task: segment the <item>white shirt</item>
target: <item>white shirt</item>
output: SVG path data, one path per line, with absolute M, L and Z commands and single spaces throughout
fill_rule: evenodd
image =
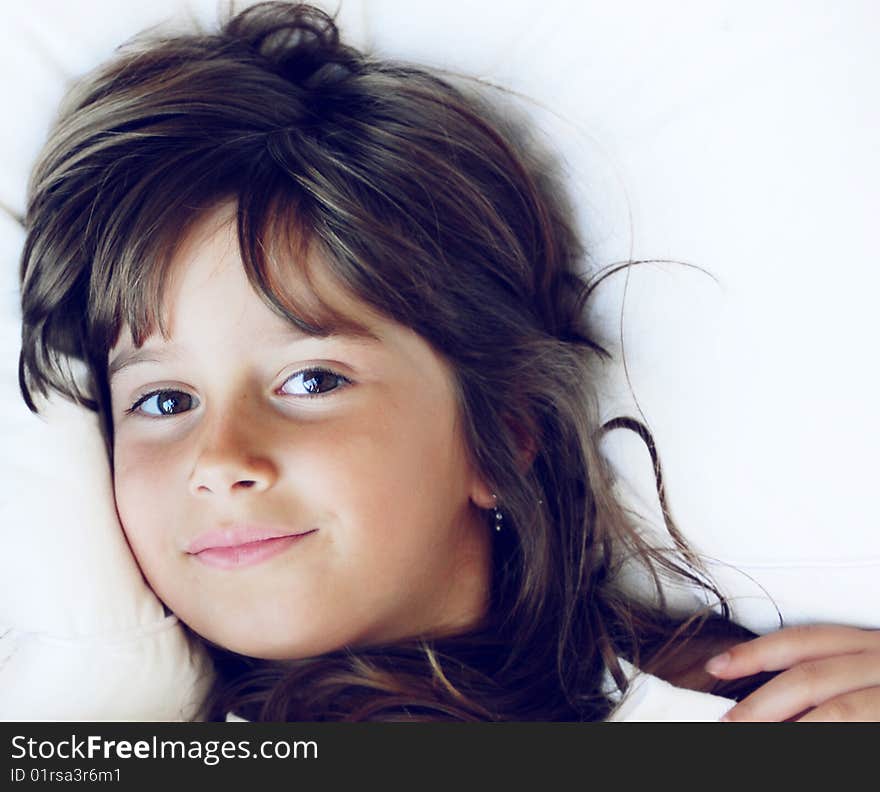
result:
M 618 658 L 622 668 L 630 683 L 628 693 L 621 698 L 621 694 L 610 673 L 606 671 L 603 689 L 618 704 L 606 720 L 615 722 L 662 721 L 716 722 L 737 703 L 732 699 L 679 687 L 646 672 L 639 672 L 637 668 L 623 659 Z

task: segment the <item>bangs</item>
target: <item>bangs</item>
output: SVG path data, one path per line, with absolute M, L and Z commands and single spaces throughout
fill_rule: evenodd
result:
M 142 216 L 133 222 L 128 234 L 129 242 L 112 279 L 101 288 L 104 297 L 92 299 L 94 327 L 103 325 L 108 339 L 107 351 L 116 341 L 124 324 L 129 329 L 135 347 L 139 348 L 155 332 L 170 341 L 167 317 L 166 287 L 172 282 L 174 258 L 200 220 L 225 204 L 230 204 L 229 216 L 223 222 L 236 222 L 236 236 L 244 270 L 250 285 L 268 308 L 307 335 L 322 337 L 337 334 L 372 336 L 367 326 L 334 307 L 320 294 L 315 282 L 315 267 L 334 273 L 333 258 L 312 228 L 307 202 L 290 190 L 278 189 L 274 192 L 249 190 L 237 195 L 224 195 L 198 205 L 192 202 L 164 211 L 164 222 L 150 235 L 148 244 L 137 242 L 146 226 L 157 227 Z M 338 277 L 331 278 L 341 292 L 344 288 Z

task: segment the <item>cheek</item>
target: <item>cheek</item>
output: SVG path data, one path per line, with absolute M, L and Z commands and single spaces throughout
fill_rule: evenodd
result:
M 329 497 L 334 493 L 350 510 L 349 519 L 366 530 L 365 539 L 392 542 L 401 550 L 403 545 L 424 541 L 430 524 L 443 525 L 467 498 L 464 471 L 464 460 L 453 432 L 452 421 L 436 415 L 398 413 L 393 424 L 389 425 L 380 420 L 362 428 L 361 433 L 347 433 L 345 461 L 340 459 L 332 490 L 321 487 Z
M 139 561 L 143 564 L 150 556 L 157 537 L 162 535 L 153 529 L 157 521 L 163 519 L 165 509 L 170 504 L 167 476 L 168 467 L 147 450 L 118 443 L 114 450 L 114 474 L 113 478 L 114 492 L 118 514 L 124 531 Z

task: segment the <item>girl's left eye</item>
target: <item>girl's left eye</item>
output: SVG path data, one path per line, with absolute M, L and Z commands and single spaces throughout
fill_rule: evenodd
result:
M 295 373 L 285 381 L 282 392 L 289 393 L 286 389 L 288 384 L 296 381 L 301 378 L 302 387 L 305 389 L 306 393 L 294 393 L 289 395 L 300 395 L 309 398 L 319 398 L 350 383 L 347 378 L 328 369 L 318 367 L 305 369 Z

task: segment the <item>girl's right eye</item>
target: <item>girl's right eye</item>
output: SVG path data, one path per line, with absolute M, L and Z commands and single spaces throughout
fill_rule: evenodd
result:
M 155 418 L 173 416 L 190 409 L 198 404 L 197 400 L 192 396 L 186 393 L 171 389 L 153 391 L 142 396 L 126 410 L 126 414 L 138 413 Z M 154 411 L 140 409 L 143 405 L 154 404 Z

